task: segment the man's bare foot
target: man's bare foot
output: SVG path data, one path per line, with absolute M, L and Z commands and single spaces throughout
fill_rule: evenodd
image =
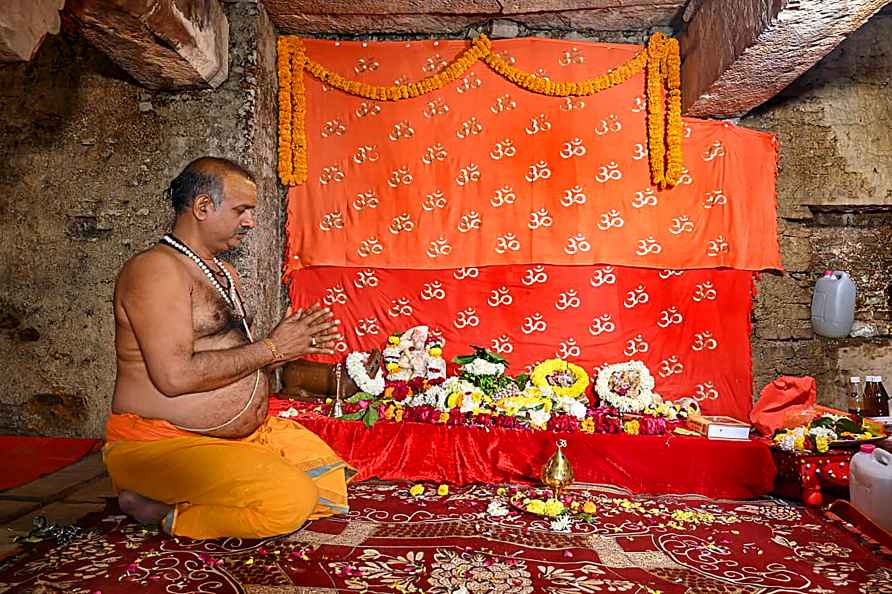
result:
M 137 521 L 142 524 L 159 525 L 163 519 L 174 507 L 142 496 L 134 492 L 128 491 L 122 491 L 118 497 L 118 502 L 119 506 L 123 512 Z

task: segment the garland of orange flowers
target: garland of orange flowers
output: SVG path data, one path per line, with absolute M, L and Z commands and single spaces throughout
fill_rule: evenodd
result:
M 650 39 L 646 48 L 621 65 L 600 76 L 580 81 L 558 82 L 522 70 L 507 63 L 492 50 L 492 43 L 484 34 L 477 37 L 467 49 L 441 71 L 414 83 L 387 86 L 373 85 L 346 79 L 309 59 L 299 38 L 286 36 L 278 38 L 279 112 L 279 172 L 282 183 L 289 186 L 304 183 L 307 177 L 307 142 L 304 123 L 306 108 L 302 73 L 306 72 L 326 84 L 350 94 L 373 100 L 392 101 L 418 97 L 439 89 L 456 80 L 481 60 L 504 78 L 529 91 L 545 95 L 559 97 L 592 95 L 623 83 L 647 68 L 646 94 L 648 110 L 648 145 L 652 182 L 662 188 L 674 186 L 680 177 L 683 167 L 681 147 L 682 135 L 679 46 L 677 40 L 656 32 Z M 667 98 L 664 105 L 664 90 Z

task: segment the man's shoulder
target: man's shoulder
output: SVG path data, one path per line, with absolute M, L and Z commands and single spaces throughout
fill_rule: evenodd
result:
M 170 282 L 175 282 L 188 279 L 180 258 L 170 249 L 160 245 L 156 245 L 134 255 L 125 262 L 118 276 L 117 285 L 129 285 L 146 280 Z

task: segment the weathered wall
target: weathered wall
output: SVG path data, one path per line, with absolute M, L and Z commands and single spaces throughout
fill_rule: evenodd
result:
M 115 275 L 128 256 L 153 244 L 172 222 L 172 211 L 162 198 L 163 188 L 189 160 L 205 154 L 233 158 L 256 172 L 258 180 L 257 230 L 233 259 L 244 278 L 248 300 L 258 306 L 258 330 L 266 333 L 278 318 L 282 232 L 282 191 L 275 178 L 275 102 L 274 33 L 267 17 L 252 1 L 226 3 L 225 7 L 230 26 L 230 78 L 217 90 L 185 93 L 153 93 L 140 88 L 72 31 L 47 39 L 32 63 L 0 66 L 0 310 L 0 366 L 5 371 L 0 397 L 0 433 L 99 436 L 109 408 L 115 374 L 111 301 Z
M 781 248 L 785 273 L 781 276 L 763 275 L 754 312 L 753 360 L 756 392 L 780 374 L 811 375 L 817 378 L 819 402 L 845 407 L 845 384 L 849 375 L 884 374 L 892 386 L 892 184 L 892 10 L 887 9 L 879 13 L 775 99 L 743 119 L 742 125 L 777 133 L 781 146 L 778 185 L 778 208 Z M 866 337 L 830 339 L 813 335 L 809 318 L 813 282 L 828 269 L 848 271 L 857 285 L 856 320 Z

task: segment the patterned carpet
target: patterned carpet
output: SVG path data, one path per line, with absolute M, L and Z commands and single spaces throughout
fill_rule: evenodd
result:
M 81 531 L 66 545 L 42 542 L 0 565 L 0 592 L 22 594 L 65 592 L 69 594 L 167 593 L 332 594 L 341 592 L 458 594 L 543 592 L 557 594 L 617 592 L 652 594 L 750 594 L 833 593 L 892 594 L 892 564 L 863 547 L 851 534 L 824 519 L 820 512 L 776 501 L 726 502 L 691 496 L 641 497 L 601 487 L 588 490 L 597 507 L 593 522 L 575 521 L 569 533 L 555 532 L 547 519 L 516 511 L 496 518 L 486 510 L 497 496 L 495 486 L 454 487 L 448 495 L 437 496 L 435 486 L 416 498 L 410 495 L 406 484 L 368 482 L 354 485 L 351 516 L 316 521 L 286 538 L 257 541 L 193 541 L 169 538 L 128 521 L 110 504 L 106 513 L 84 518 Z

